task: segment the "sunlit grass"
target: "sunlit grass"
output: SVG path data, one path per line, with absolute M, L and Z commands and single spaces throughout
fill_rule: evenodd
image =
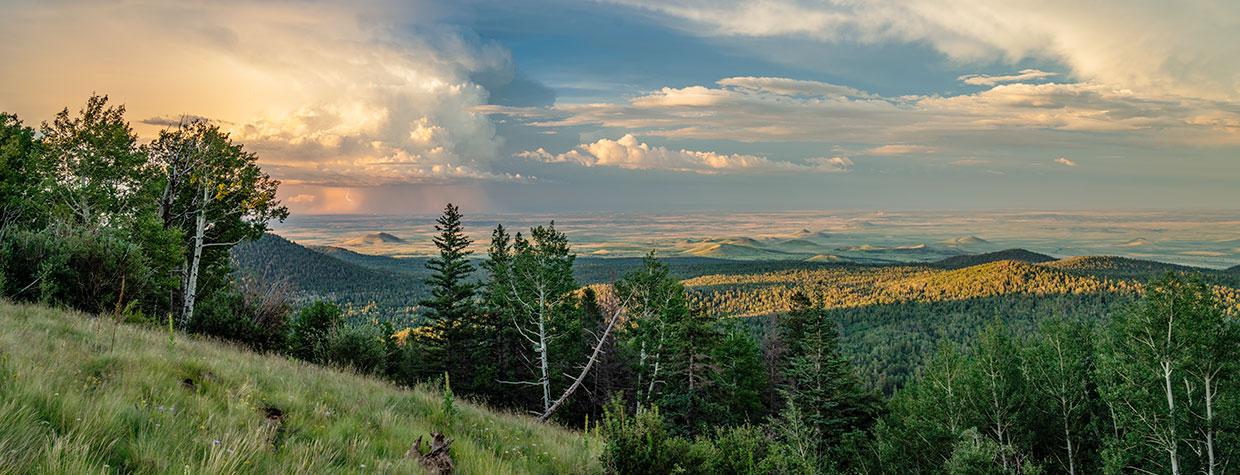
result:
M 70 312 L 0 302 L 0 466 L 5 473 L 420 473 L 416 461 L 403 458 L 413 441 L 438 429 L 454 440 L 452 454 L 459 473 L 597 473 L 599 442 L 590 436 L 457 401 L 455 417 L 443 413 L 440 393 L 425 388 L 401 389 L 375 378 L 278 357 L 251 353 L 231 345 L 179 335 L 170 347 L 168 334 Z

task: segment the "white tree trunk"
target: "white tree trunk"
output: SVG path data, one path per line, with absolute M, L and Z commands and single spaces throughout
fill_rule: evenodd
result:
M 203 186 L 202 201 L 197 214 L 195 232 L 193 243 L 193 255 L 189 263 L 188 276 L 185 283 L 183 307 L 181 317 L 182 326 L 188 325 L 193 316 L 196 299 L 197 283 L 204 240 L 206 221 L 206 209 L 210 191 L 209 187 Z
M 1214 392 L 1212 381 L 1212 376 L 1206 376 L 1204 380 L 1205 403 L 1206 409 L 1206 440 L 1208 460 L 1207 475 L 1214 475 L 1215 473 L 1216 462 L 1214 444 L 1213 406 Z
M 1169 420 L 1169 430 L 1171 438 L 1167 448 L 1171 466 L 1172 475 L 1179 475 L 1180 471 L 1177 446 L 1178 441 L 1176 436 L 1174 415 L 1175 411 L 1175 405 L 1171 377 L 1172 373 L 1171 369 L 1171 365 L 1169 361 L 1162 362 L 1162 370 L 1165 387 L 1165 394 L 1168 407 Z
M 544 413 L 550 409 L 552 403 L 551 398 L 549 371 L 548 338 L 546 327 L 546 305 L 544 296 L 540 295 L 538 322 L 537 323 L 539 342 L 540 375 L 540 383 L 542 387 L 544 404 L 543 409 Z

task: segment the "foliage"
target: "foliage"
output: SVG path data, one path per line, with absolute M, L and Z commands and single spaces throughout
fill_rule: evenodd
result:
M 387 359 L 385 341 L 387 337 L 375 325 L 345 325 L 335 327 L 327 334 L 321 349 L 321 359 L 328 364 L 350 367 L 359 372 L 369 374 L 380 374 L 385 370 Z
M 322 362 L 321 351 L 330 332 L 335 328 L 343 323 L 343 313 L 337 305 L 328 301 L 318 300 L 300 309 L 289 326 L 288 347 L 290 355 L 307 361 Z

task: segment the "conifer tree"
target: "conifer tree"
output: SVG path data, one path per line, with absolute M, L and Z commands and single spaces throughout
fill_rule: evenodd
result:
M 795 300 L 801 303 L 781 321 L 782 333 L 788 347 L 783 373 L 784 385 L 782 389 L 787 405 L 799 407 L 806 421 L 821 435 L 821 449 L 841 449 L 840 444 L 848 434 L 859 431 L 869 431 L 875 422 L 879 406 L 877 396 L 865 389 L 848 360 L 840 353 L 836 325 L 820 308 L 807 306 L 808 300 L 802 297 Z
M 464 380 L 464 375 L 475 370 L 469 366 L 477 347 L 474 337 L 476 332 L 474 318 L 476 311 L 474 299 L 477 285 L 469 280 L 474 269 L 467 257 L 473 252 L 468 248 L 472 242 L 464 233 L 459 208 L 450 203 L 445 206 L 443 214 L 437 219 L 435 228 L 439 234 L 432 240 L 440 253 L 425 264 L 433 273 L 425 282 L 431 290 L 431 296 L 420 304 L 428 309 L 426 316 L 432 331 L 428 342 L 431 373 L 436 374 L 444 371 L 457 374 L 458 381 Z

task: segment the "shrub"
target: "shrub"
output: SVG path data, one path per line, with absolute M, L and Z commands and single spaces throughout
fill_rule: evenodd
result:
M 258 351 L 276 351 L 286 348 L 287 323 L 291 307 L 290 289 L 285 283 L 265 284 L 253 278 L 245 278 L 212 292 L 197 305 L 189 328 L 191 332 L 209 335 L 242 343 Z
M 671 445 L 682 445 L 675 450 L 685 450 L 687 442 L 682 439 L 675 441 L 667 432 L 657 407 L 631 414 L 626 411 L 621 400 L 616 397 L 605 409 L 600 431 L 605 439 L 602 460 L 609 473 L 663 473 L 676 466 L 677 454 Z
M 720 428 L 716 430 L 712 456 L 705 464 L 704 473 L 752 474 L 761 474 L 767 472 L 761 467 L 766 455 L 766 449 L 770 442 L 760 427 L 747 424 L 730 428 Z
M 320 300 L 314 302 L 300 310 L 290 326 L 290 331 L 288 340 L 290 354 L 304 360 L 314 362 L 322 362 L 319 352 L 326 338 L 332 330 L 343 322 L 343 311 L 334 303 Z
M 121 231 L 80 229 L 62 226 L 43 231 L 19 230 L 7 231 L 0 245 L 0 261 L 4 261 L 4 294 L 17 301 L 38 302 L 61 305 L 91 313 L 112 313 L 122 311 L 132 302 L 154 309 L 165 300 L 167 279 L 160 277 L 140 245 L 129 240 Z
M 360 372 L 367 373 L 380 373 L 386 366 L 386 347 L 383 334 L 375 325 L 345 325 L 336 327 L 330 332 L 325 340 L 320 354 L 323 359 L 327 363 L 351 367 Z

